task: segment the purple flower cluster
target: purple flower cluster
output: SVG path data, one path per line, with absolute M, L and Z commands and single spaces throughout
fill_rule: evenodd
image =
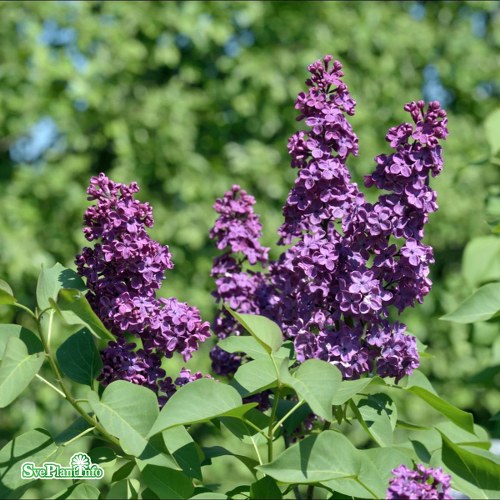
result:
M 261 246 L 259 241 L 262 232 L 262 228 L 259 218 L 252 210 L 256 200 L 235 184 L 221 199 L 217 199 L 214 208 L 218 215 L 216 222 L 210 233 L 210 237 L 216 241 L 217 248 L 225 252 L 215 259 L 211 275 L 215 280 L 216 290 L 213 294 L 218 303 L 226 303 L 233 309 L 241 313 L 255 314 L 260 311 L 259 298 L 265 282 L 263 274 L 259 272 L 245 271 L 243 267 L 246 263 L 252 265 L 259 263 L 263 265 L 267 263 L 269 249 Z M 217 374 L 227 374 L 234 373 L 241 363 L 242 355 L 227 353 L 216 346 L 211 350 L 212 367 Z M 214 330 L 220 340 L 231 334 L 241 335 L 242 329 L 224 308 L 217 312 L 214 323 Z
M 358 141 L 346 116 L 354 114 L 355 104 L 342 80 L 341 64 L 328 56 L 309 66 L 308 92 L 299 94 L 295 107 L 309 129 L 293 134 L 288 145 L 292 167 L 298 168 L 298 175 L 283 209 L 284 223 L 279 230 L 280 244 L 291 245 L 276 261 L 270 263 L 265 274 L 238 267 L 238 285 L 224 288 L 222 281 L 216 281 L 218 299 L 228 303 L 239 312 L 263 314 L 279 324 L 287 338 L 293 339 L 298 361 L 319 357 L 339 367 L 345 378 L 355 378 L 374 370 L 381 376 L 399 379 L 413 371 L 419 363 L 415 337 L 405 333 L 405 325 L 388 321 L 391 306 L 400 312 L 422 300 L 430 289 L 429 266 L 433 261 L 432 249 L 422 243 L 423 229 L 429 214 L 437 209 L 436 194 L 429 186 L 429 178 L 438 174 L 443 165 L 439 140 L 447 138 L 446 114 L 437 102 L 431 102 L 426 110 L 423 101 L 409 103 L 403 108 L 410 113 L 414 125 L 407 123 L 390 129 L 386 138 L 395 152 L 376 157 L 376 171 L 365 179 L 365 185 L 385 191 L 374 204 L 368 202 L 356 183 L 352 181 L 346 162 L 350 155 L 358 155 Z M 232 235 L 230 243 L 220 245 L 219 230 L 211 232 L 222 248 L 255 248 L 260 231 L 231 230 L 232 220 L 240 216 L 229 202 L 231 192 L 225 195 L 223 233 Z M 215 324 L 215 331 L 222 336 L 239 332 L 232 322 Z M 224 269 L 225 274 L 215 271 L 214 275 L 220 280 L 237 261 L 233 259 Z M 253 239 L 250 245 L 248 238 L 250 233 Z M 214 270 L 220 265 L 216 259 Z
M 111 342 L 102 354 L 104 367 L 100 380 L 105 384 L 118 379 L 129 380 L 158 392 L 159 382 L 166 374 L 160 367 L 162 357 L 171 358 L 174 352 L 180 352 L 187 361 L 200 343 L 210 337 L 209 322 L 203 322 L 197 309 L 174 298 L 156 299 L 156 291 L 160 288 L 167 269 L 173 269 L 169 248 L 151 239 L 146 230 L 153 225 L 151 205 L 134 200 L 134 195 L 139 189 L 136 183 L 126 185 L 113 182 L 102 173 L 97 177 L 93 177 L 87 191 L 89 200 L 98 202 L 88 208 L 84 217 L 84 233 L 88 241 L 97 241 L 93 248 L 86 247 L 76 259 L 77 268 L 80 275 L 86 278 L 88 291 L 87 297 L 93 309 L 107 327 L 117 338 L 117 342 Z M 142 340 L 143 349 L 135 350 L 136 344 L 126 342 L 125 333 L 132 334 Z
M 450 488 L 451 477 L 443 472 L 442 468 L 427 468 L 421 464 L 417 464 L 417 470 L 408 469 L 405 465 L 402 465 L 392 471 L 394 477 L 390 480 L 390 484 L 387 493 L 387 500 L 399 499 L 404 500 L 434 499 L 445 500 L 452 498 Z

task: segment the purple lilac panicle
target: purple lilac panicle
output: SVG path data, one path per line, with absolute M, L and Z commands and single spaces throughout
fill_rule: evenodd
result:
M 161 286 L 166 270 L 174 268 L 168 247 L 151 239 L 146 230 L 153 225 L 152 207 L 147 203 L 141 203 L 133 198 L 139 189 L 135 182 L 128 185 L 113 182 L 102 173 L 97 177 L 92 177 L 87 191 L 89 200 L 97 203 L 88 208 L 84 217 L 84 234 L 88 241 L 97 240 L 93 248 L 86 247 L 76 259 L 77 268 L 80 275 L 86 278 L 88 290 L 87 297 L 93 309 L 107 327 L 117 338 L 117 342 L 111 342 L 102 353 L 104 368 L 99 380 L 105 385 L 119 379 L 130 381 L 158 392 L 158 381 L 166 376 L 160 367 L 162 357 L 172 357 L 174 352 L 180 352 L 187 361 L 198 347 L 198 342 L 204 342 L 210 335 L 208 322 L 203 322 L 197 309 L 174 298 L 156 299 L 156 292 Z M 125 341 L 125 333 L 132 334 L 142 340 L 143 349 L 135 350 L 136 344 Z
M 369 203 L 350 175 L 346 162 L 350 155 L 358 155 L 358 141 L 347 118 L 354 114 L 355 104 L 342 80 L 342 65 L 329 56 L 309 66 L 308 92 L 299 94 L 295 107 L 308 128 L 293 135 L 288 144 L 292 167 L 298 169 L 298 175 L 283 209 L 284 223 L 279 230 L 280 244 L 292 245 L 275 261 L 270 263 L 266 274 L 245 270 L 222 255 L 226 273 L 237 272 L 239 284 L 251 282 L 251 286 L 222 286 L 217 259 L 214 266 L 218 299 L 228 303 L 238 311 L 265 315 L 280 325 L 286 337 L 293 340 L 298 361 L 316 357 L 336 365 L 346 378 L 356 378 L 376 368 L 378 375 L 400 379 L 419 366 L 415 337 L 405 333 L 405 325 L 388 321 L 391 306 L 400 311 L 421 301 L 430 290 L 429 265 L 433 263 L 432 249 L 422 243 L 427 216 L 437 209 L 436 194 L 429 186 L 429 177 L 437 175 L 442 169 L 441 147 L 438 142 L 447 136 L 446 114 L 437 102 L 431 102 L 426 110 L 423 101 L 409 103 L 404 108 L 411 116 L 414 124 L 405 123 L 390 129 L 386 137 L 395 153 L 377 156 L 375 173 L 365 178 L 365 185 L 385 191 L 374 205 Z M 221 338 L 233 333 L 239 334 L 238 327 L 231 321 L 215 324 L 215 330 Z M 232 220 L 240 215 L 226 202 L 225 232 L 230 235 Z M 232 197 L 229 191 L 223 199 Z
M 398 499 L 405 500 L 434 499 L 447 500 L 452 498 L 450 489 L 451 477 L 443 472 L 442 468 L 427 468 L 421 464 L 417 464 L 417 470 L 408 469 L 404 464 L 392 470 L 394 477 L 390 480 L 390 484 L 386 496 L 388 500 Z
M 251 266 L 257 263 L 265 265 L 268 260 L 269 249 L 260 245 L 260 240 L 262 229 L 259 218 L 252 210 L 256 200 L 239 186 L 235 185 L 221 198 L 216 200 L 214 207 L 218 217 L 210 233 L 210 237 L 216 241 L 217 248 L 225 252 L 214 260 L 211 276 L 215 278 L 216 290 L 213 294 L 218 303 L 226 303 L 233 309 L 241 313 L 254 314 L 259 312 L 259 298 L 264 282 L 264 276 L 261 272 L 244 271 L 243 267 L 247 261 Z M 242 355 L 225 353 L 216 345 L 211 351 L 212 367 L 215 372 L 223 375 L 234 373 L 241 363 Z M 241 335 L 242 329 L 224 308 L 217 312 L 214 323 L 214 330 L 220 340 L 231 334 Z

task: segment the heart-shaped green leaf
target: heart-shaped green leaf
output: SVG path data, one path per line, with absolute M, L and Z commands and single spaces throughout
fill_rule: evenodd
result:
M 69 337 L 58 349 L 56 353 L 57 360 L 62 371 L 71 379 L 79 383 L 88 385 L 92 387 L 94 381 L 99 374 L 102 368 L 102 361 L 94 341 L 94 337 L 85 327 Z
M 38 372 L 45 358 L 44 353 L 37 353 L 30 355 L 24 342 L 18 338 L 14 337 L 10 337 L 7 343 L 0 366 L 0 408 L 4 408 L 8 405 L 21 394 Z
M 226 415 L 242 406 L 242 402 L 241 397 L 234 388 L 211 379 L 203 378 L 187 384 L 179 389 L 167 402 L 160 413 L 149 434 L 149 436 L 156 434 L 176 425 L 184 425 L 207 421 L 217 417 Z

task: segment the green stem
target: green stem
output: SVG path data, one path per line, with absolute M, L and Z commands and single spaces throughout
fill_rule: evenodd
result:
M 63 392 L 51 383 L 46 379 L 38 374 L 36 374 L 36 378 L 37 378 L 50 387 L 59 394 L 63 397 L 65 397 L 65 396 L 64 392 Z
M 47 347 L 50 348 L 53 322 L 54 311 L 52 309 L 49 316 L 49 321 L 47 335 Z M 48 353 L 50 357 L 50 352 L 48 352 Z
M 22 304 L 15 302 L 17 303 L 11 304 L 14 306 L 24 310 L 24 311 L 29 313 L 36 321 L 37 319 L 37 318 L 34 312 L 32 311 L 27 307 Z
M 273 425 L 276 415 L 280 394 L 281 387 L 279 385 L 275 391 L 273 404 L 270 417 L 268 437 L 268 462 L 271 462 L 273 459 L 273 444 L 274 432 Z
M 313 500 L 314 498 L 314 486 L 313 484 L 309 484 L 307 489 L 306 498 L 308 500 Z
M 244 422 L 248 425 L 254 429 L 262 435 L 267 439 L 267 434 L 261 429 L 250 421 L 246 419 L 244 419 Z
M 81 437 L 82 437 L 92 431 L 94 431 L 94 427 L 90 427 L 71 439 L 62 444 L 64 447 L 75 441 Z
M 284 422 L 289 416 L 305 403 L 305 401 L 301 399 L 298 403 L 298 404 L 291 408 L 282 419 L 280 419 L 274 427 L 273 429 L 273 433 L 275 433 Z
M 52 322 L 54 311 L 53 309 L 48 312 L 50 313 L 47 336 L 46 340 L 41 323 L 41 315 L 36 319 L 39 333 L 45 352 L 47 355 L 49 363 L 60 388 L 65 398 L 88 423 L 105 437 L 107 441 L 119 446 L 121 445 L 118 439 L 108 433 L 100 424 L 90 417 L 87 413 L 79 404 L 75 398 L 74 399 L 64 382 L 62 374 L 52 354 L 48 340 L 51 336 Z
M 253 436 L 250 436 L 250 438 L 252 442 L 254 448 L 259 462 L 259 465 L 263 465 L 263 463 L 258 447 L 253 438 Z

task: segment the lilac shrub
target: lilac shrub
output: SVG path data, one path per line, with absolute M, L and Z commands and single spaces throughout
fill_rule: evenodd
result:
M 445 500 L 452 499 L 450 488 L 451 481 L 451 477 L 443 472 L 442 468 L 427 468 L 421 464 L 417 464 L 417 470 L 408 469 L 404 464 L 392 470 L 394 476 L 390 481 L 389 487 L 387 491 L 387 500 L 394 500 L 399 499 L 404 500 L 433 499 Z
M 473 416 L 442 399 L 422 372 L 403 384 L 398 381 L 419 367 L 416 341 L 396 315 L 421 302 L 430 289 L 429 268 L 433 261 L 432 249 L 423 243 L 425 223 L 437 208 L 436 195 L 428 183 L 442 168 L 440 140 L 447 138 L 446 115 L 437 103 L 412 102 L 404 107 L 414 121 L 391 128 L 386 137 L 393 151 L 376 157 L 375 171 L 365 178 L 365 185 L 381 191 L 371 203 L 351 178 L 346 162 L 358 152 L 358 140 L 348 120 L 356 108 L 342 77 L 341 65 L 329 56 L 309 66 L 308 91 L 298 95 L 296 106 L 306 129 L 291 136 L 288 146 L 297 177 L 284 206 L 278 244 L 284 247 L 277 259 L 269 259 L 269 249 L 261 245 L 262 228 L 253 197 L 236 184 L 214 204 L 218 217 L 210 234 L 221 253 L 213 262 L 214 296 L 220 306 L 213 325 L 220 342 L 210 353 L 215 373 L 229 376 L 218 380 L 182 367 L 179 373 L 168 373 L 169 358 L 180 355 L 186 362 L 210 334 L 209 324 L 192 305 L 156 295 L 173 263 L 169 248 L 153 240 L 147 232 L 153 224 L 152 207 L 135 199 L 139 186 L 115 183 L 102 174 L 92 178 L 87 192 L 92 203 L 84 217 L 84 235 L 93 244 L 76 257 L 78 274 L 58 263 L 41 271 L 36 290 L 36 309 L 19 303 L 10 285 L 0 279 L 0 304 L 22 309 L 22 324 L 0 325 L 0 408 L 8 407 L 33 380 L 35 393 L 43 382 L 74 408 L 76 420 L 55 438 L 43 428 L 29 431 L 0 448 L 0 498 L 18 498 L 49 470 L 24 460 L 52 456 L 85 435 L 90 443 L 106 443 L 106 455 L 117 458 L 115 473 L 101 479 L 101 491 L 89 484 L 70 484 L 57 497 L 75 496 L 145 498 L 202 498 L 266 497 L 327 498 L 451 499 L 451 484 L 472 498 L 498 498 L 497 457 L 487 450 L 487 432 L 474 424 Z M 207 468 L 219 456 L 238 458 L 250 472 L 227 492 Z M 403 394 L 430 406 L 445 422 L 407 421 L 396 405 Z M 56 313 L 60 320 L 80 328 L 65 339 L 53 334 Z M 369 442 L 357 448 L 343 430 L 364 431 Z M 383 389 L 369 381 L 375 374 L 387 378 Z M 214 439 L 225 439 L 231 433 L 230 446 L 212 446 Z M 73 384 L 87 385 L 84 400 L 74 391 Z M 109 340 L 99 358 L 98 340 Z M 209 442 L 204 424 L 213 423 Z M 348 380 L 365 377 L 359 384 Z
M 399 313 L 422 300 L 430 290 L 429 265 L 433 263 L 432 248 L 422 243 L 429 214 L 437 210 L 436 194 L 429 186 L 429 178 L 440 173 L 443 164 L 439 142 L 447 136 L 447 119 L 438 102 L 431 102 L 426 109 L 423 100 L 403 106 L 414 121 L 391 128 L 385 136 L 394 152 L 377 156 L 375 172 L 365 178 L 365 187 L 375 187 L 383 192 L 376 203 L 370 203 L 351 177 L 347 165 L 350 155 L 358 156 L 358 140 L 347 118 L 355 113 L 355 104 L 343 80 L 342 65 L 328 56 L 309 66 L 308 91 L 299 93 L 295 107 L 308 128 L 293 134 L 288 144 L 292 167 L 298 169 L 298 175 L 283 208 L 284 222 L 279 231 L 279 245 L 290 245 L 276 261 L 268 262 L 268 251 L 260 245 L 261 225 L 253 210 L 254 199 L 236 185 L 213 206 L 219 216 L 210 234 L 224 254 L 215 259 L 212 274 L 215 278 L 217 299 L 239 312 L 261 314 L 277 322 L 287 338 L 293 341 L 298 362 L 313 358 L 325 360 L 337 366 L 347 380 L 372 372 L 399 380 L 419 366 L 416 338 L 406 333 L 406 325 L 390 320 L 391 308 Z M 241 361 L 239 357 L 221 352 L 216 346 L 212 352 L 213 368 L 218 373 L 233 373 Z M 242 332 L 226 312 L 220 310 L 213 327 L 220 339 Z M 268 267 L 262 271 L 253 270 L 256 262 Z
M 175 386 L 184 385 L 179 380 L 189 378 L 190 374 L 185 374 L 173 384 L 161 367 L 162 357 L 171 358 L 176 351 L 187 361 L 200 343 L 210 337 L 209 323 L 202 321 L 199 310 L 174 298 L 155 298 L 165 276 L 165 271 L 174 268 L 169 248 L 151 239 L 146 230 L 153 225 L 152 207 L 147 203 L 141 203 L 133 197 L 140 190 L 135 182 L 128 185 L 113 182 L 102 173 L 97 177 L 93 177 L 87 191 L 89 200 L 97 203 L 88 208 L 84 217 L 84 233 L 87 241 L 97 241 L 92 248 L 86 247 L 76 259 L 78 273 L 85 278 L 88 290 L 87 298 L 95 312 L 105 325 L 117 338 L 116 342 L 111 342 L 102 352 L 104 367 L 99 379 L 105 386 L 115 380 L 127 380 L 161 393 L 160 402 L 164 402 L 175 390 Z M 142 348 L 136 350 L 137 344 L 127 340 L 126 334 L 131 334 L 141 340 Z

